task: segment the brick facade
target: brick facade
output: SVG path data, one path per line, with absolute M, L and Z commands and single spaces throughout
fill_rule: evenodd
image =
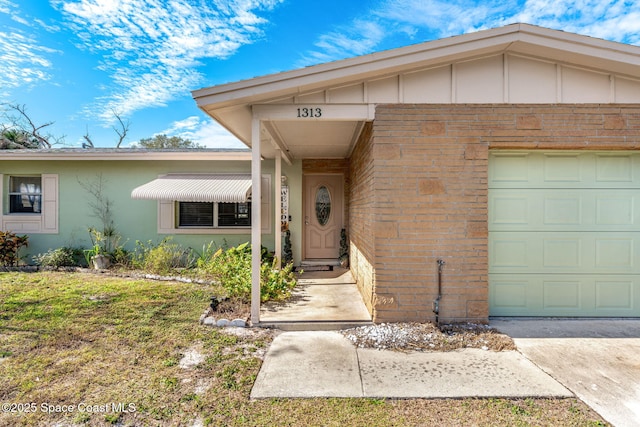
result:
M 488 318 L 488 274 L 487 187 L 488 149 L 640 149 L 640 105 L 458 105 L 406 105 L 377 105 L 375 121 L 362 135 L 350 159 L 350 233 L 352 270 L 375 321 L 433 321 L 432 304 L 437 295 L 437 259 L 445 260 L 440 310 L 441 320 L 486 322 Z

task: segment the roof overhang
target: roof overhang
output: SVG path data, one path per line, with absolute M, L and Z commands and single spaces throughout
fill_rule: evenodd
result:
M 48 161 L 53 160 L 76 161 L 201 161 L 251 161 L 251 151 L 244 149 L 227 149 L 223 150 L 211 149 L 167 150 L 157 150 L 102 148 L 87 149 L 75 148 L 62 148 L 60 149 L 30 149 L 0 150 L 0 160 L 11 160 Z
M 409 73 L 506 53 L 519 55 L 612 73 L 640 80 L 640 47 L 524 24 L 513 24 L 504 27 L 467 34 L 299 69 L 201 89 L 191 92 L 199 107 L 247 145 L 251 146 L 251 122 L 254 116 L 252 108 L 256 105 L 287 105 L 312 104 L 320 106 L 339 103 L 341 99 L 332 99 L 330 91 L 364 82 L 374 82 L 399 73 Z M 349 121 L 264 119 L 261 133 L 263 156 L 273 157 L 275 148 L 282 150 L 292 158 L 344 157 L 349 155 L 366 119 Z M 367 99 L 365 87 L 362 104 L 376 104 L 376 100 Z
M 250 174 L 168 174 L 133 189 L 131 195 L 132 199 L 190 202 L 242 203 L 250 200 L 252 182 Z

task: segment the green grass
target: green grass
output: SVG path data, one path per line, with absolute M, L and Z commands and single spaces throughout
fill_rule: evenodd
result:
M 261 363 L 255 352 L 269 345 L 269 335 L 261 334 L 238 337 L 198 324 L 198 318 L 217 289 L 205 285 L 125 279 L 84 273 L 0 273 L 0 403 L 36 404 L 36 412 L 0 413 L 0 426 L 74 424 L 95 426 L 128 425 L 189 425 L 200 419 L 205 425 L 226 426 L 411 426 L 420 425 L 589 426 L 606 425 L 578 399 L 547 400 L 539 399 L 390 400 L 372 399 L 282 399 L 250 401 L 249 394 Z M 189 349 L 197 349 L 204 357 L 203 363 L 189 369 L 180 368 L 180 360 Z M 43 403 L 46 409 L 74 405 L 74 412 L 43 412 Z

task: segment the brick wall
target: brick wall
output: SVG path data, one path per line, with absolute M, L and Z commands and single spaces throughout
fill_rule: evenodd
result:
M 455 106 L 396 105 L 378 106 L 373 128 L 375 183 L 375 250 L 376 292 L 375 321 L 428 321 L 434 318 L 432 307 L 437 295 L 437 259 L 444 259 L 443 295 L 440 305 L 440 319 L 449 321 L 462 320 L 486 321 L 488 316 L 487 257 L 487 183 L 488 147 L 477 135 L 485 133 L 483 127 L 497 125 L 491 120 L 479 119 L 474 108 L 461 109 Z
M 355 252 L 369 263 L 370 278 L 362 274 L 362 280 L 369 280 L 373 292 L 371 307 L 375 321 L 433 321 L 432 304 L 437 294 L 437 259 L 445 260 L 440 316 L 443 321 L 488 321 L 488 279 L 487 182 L 489 149 L 635 149 L 640 147 L 640 105 L 448 105 L 378 105 L 371 138 L 361 138 L 351 158 L 351 244 L 357 248 Z
M 369 311 L 373 314 L 373 300 L 375 279 L 374 262 L 374 240 L 372 230 L 374 223 L 374 213 L 375 197 L 374 193 L 372 125 L 368 123 L 363 130 L 359 140 L 354 149 L 350 163 L 350 205 L 349 214 L 350 268 Z

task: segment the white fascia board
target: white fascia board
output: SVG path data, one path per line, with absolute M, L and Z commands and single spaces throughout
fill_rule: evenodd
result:
M 0 161 L 5 160 L 26 160 L 49 161 L 54 160 L 77 161 L 113 161 L 117 160 L 126 161 L 198 161 L 206 160 L 219 161 L 251 161 L 251 151 L 233 152 L 152 152 L 154 151 L 129 153 L 125 152 L 104 152 L 100 153 L 92 152 L 84 152 L 80 151 L 76 153 L 65 151 L 57 152 L 34 150 L 28 150 L 26 149 L 19 152 L 3 153 L 0 150 Z

